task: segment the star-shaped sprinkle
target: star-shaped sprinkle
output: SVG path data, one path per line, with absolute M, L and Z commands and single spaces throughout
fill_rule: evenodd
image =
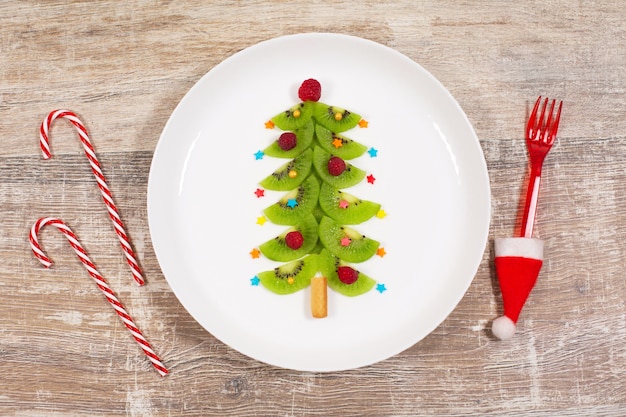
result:
M 375 184 L 374 183 L 376 179 L 372 174 L 371 174 L 367 176 L 367 182 L 371 184 Z
M 261 216 L 257 218 L 256 224 L 261 225 L 261 226 L 265 224 L 264 223 L 268 220 L 263 216 Z
M 382 258 L 383 257 L 387 254 L 384 248 L 383 247 L 379 247 L 376 252 L 376 254 Z
M 367 128 L 368 126 L 368 121 L 364 119 L 361 119 L 358 124 L 360 128 Z
M 266 122 L 265 123 L 265 128 L 269 129 L 273 129 L 275 126 L 275 124 L 270 120 Z
M 377 212 L 376 217 L 380 218 L 381 219 L 382 219 L 387 216 L 387 212 L 386 214 L 385 210 L 382 209 Z
M 256 259 L 260 257 L 260 251 L 256 248 L 255 248 L 249 253 L 253 259 Z
M 260 150 L 258 151 L 254 154 L 256 160 L 259 160 L 263 158 L 264 154 L 265 153 Z
M 340 200 L 339 204 L 339 208 L 346 209 L 349 207 L 349 202 L 346 200 Z
M 367 151 L 372 158 L 377 157 L 378 150 L 372 147 Z
M 334 138 L 332 144 L 335 148 L 339 148 L 343 146 L 343 142 L 342 140 L 338 138 Z
M 286 204 L 288 207 L 293 208 L 297 206 L 298 204 L 297 200 L 292 198 L 290 200 L 289 198 Z
M 380 292 L 381 294 L 385 291 L 387 290 L 385 286 L 385 284 L 380 284 L 379 282 L 376 286 L 376 290 Z
M 250 279 L 251 286 L 258 286 L 260 282 L 260 278 L 259 280 L 258 276 L 254 276 L 254 277 Z
M 258 188 L 257 188 L 255 192 L 255 196 L 256 194 L 257 198 L 260 198 L 264 196 L 264 191 L 266 190 Z
M 342 246 L 349 246 L 351 242 L 350 238 L 348 237 L 343 237 L 340 242 Z

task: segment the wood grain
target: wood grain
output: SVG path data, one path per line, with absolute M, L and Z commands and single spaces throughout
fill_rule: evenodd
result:
M 356 2 L 219 1 L 41 2 L 8 0 L 0 3 L 0 183 L 1 204 L 0 335 L 0 414 L 10 416 L 503 416 L 626 416 L 626 299 L 624 243 L 626 239 L 626 17 L 622 1 L 461 2 L 366 1 Z M 230 55 L 262 40 L 298 32 L 338 32 L 364 37 L 395 48 L 425 67 L 449 89 L 471 120 L 484 150 L 492 189 L 492 219 L 488 244 L 473 284 L 452 314 L 424 340 L 392 358 L 365 368 L 342 372 L 310 373 L 279 369 L 254 361 L 226 346 L 199 326 L 178 302 L 162 274 L 153 250 L 147 223 L 146 188 L 152 154 L 167 118 L 188 89 L 206 72 Z M 493 238 L 515 234 L 527 167 L 523 131 L 530 106 L 539 94 L 565 100 L 558 142 L 545 164 L 536 234 L 546 242 L 546 263 L 519 322 L 519 333 L 510 342 L 496 342 L 489 330 L 491 321 L 502 312 L 501 296 L 493 268 Z M 166 378 L 158 377 L 58 232 L 44 230 L 40 240 L 56 264 L 45 271 L 31 255 L 27 232 L 38 216 L 63 217 L 79 236 L 96 264 L 172 373 Z M 38 127 L 46 114 L 56 108 L 71 108 L 84 119 L 148 282 L 142 289 L 134 284 L 82 149 L 71 125 L 57 121 L 52 132 L 53 159 L 42 161 L 38 146 Z

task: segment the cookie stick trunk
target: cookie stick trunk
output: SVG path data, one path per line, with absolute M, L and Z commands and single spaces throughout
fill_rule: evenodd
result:
M 316 276 L 311 279 L 311 312 L 313 317 L 318 318 L 326 318 L 328 313 L 327 308 L 327 278 L 323 276 Z

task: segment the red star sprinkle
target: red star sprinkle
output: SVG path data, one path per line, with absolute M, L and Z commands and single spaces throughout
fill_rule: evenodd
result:
M 259 188 L 257 188 L 255 192 L 255 195 L 259 198 L 264 196 L 264 190 Z
M 373 184 L 374 184 L 375 180 L 376 180 L 374 176 L 371 174 L 367 176 L 367 179 L 368 183 Z

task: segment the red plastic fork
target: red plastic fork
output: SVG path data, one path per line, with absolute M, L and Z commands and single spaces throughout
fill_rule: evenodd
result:
M 556 100 L 552 100 L 546 120 L 545 118 L 548 105 L 549 99 L 545 98 L 538 121 L 537 118 L 538 112 L 542 97 L 540 95 L 535 104 L 528 121 L 526 129 L 526 142 L 530 160 L 530 175 L 521 227 L 521 232 L 520 236 L 530 238 L 532 234 L 536 215 L 539 189 L 541 178 L 541 173 L 544 160 L 555 140 L 559 124 L 562 105 L 562 101 L 560 102 L 555 116 L 553 116 Z

